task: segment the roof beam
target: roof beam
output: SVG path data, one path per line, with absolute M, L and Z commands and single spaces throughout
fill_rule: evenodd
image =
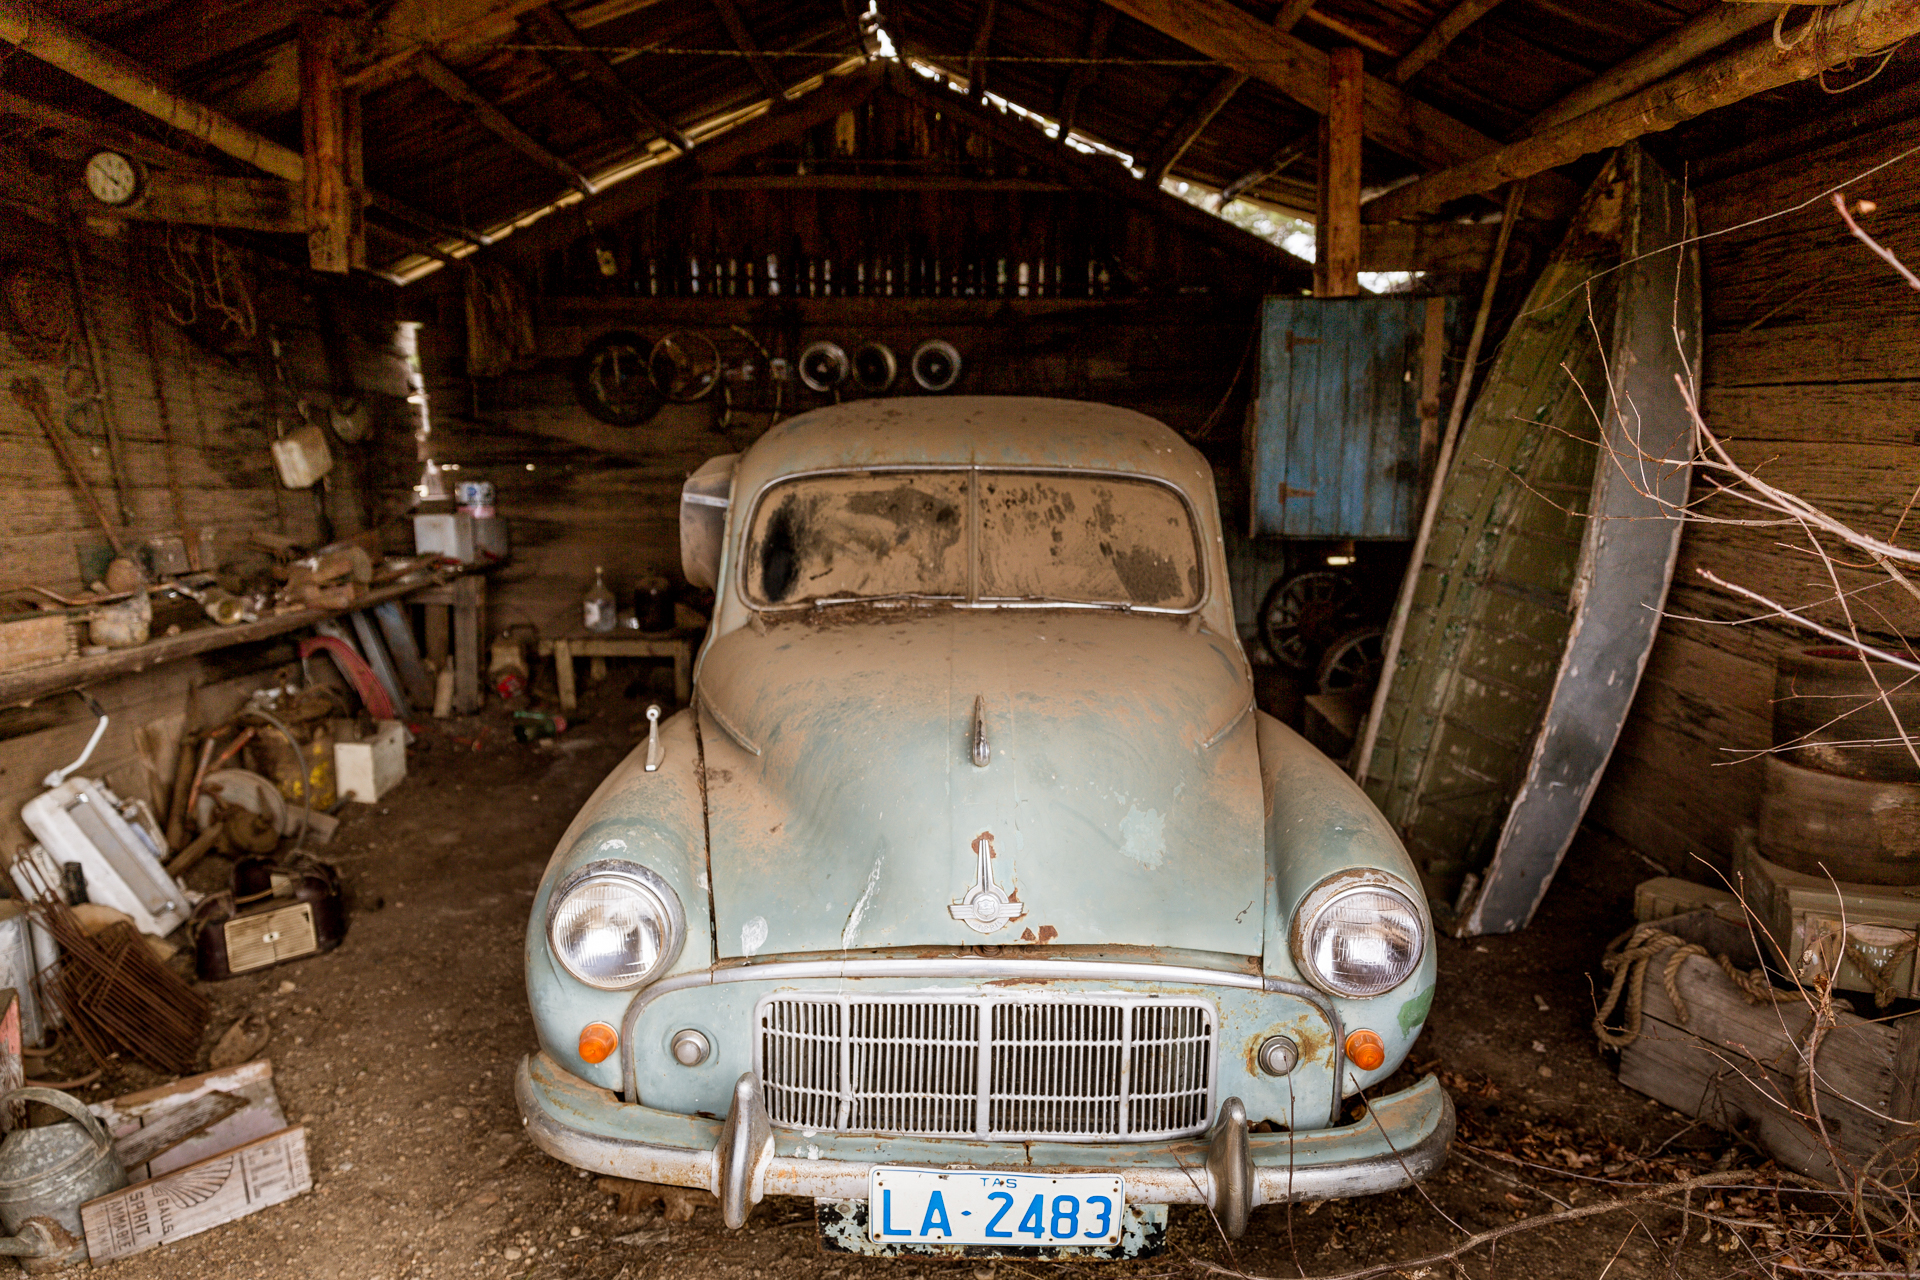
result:
M 503 113 L 430 52 L 422 51 L 415 60 L 415 66 L 421 76 L 447 97 L 466 108 L 475 121 L 521 152 L 559 175 L 582 194 L 592 194 L 596 187 L 570 163 L 509 120 Z
M 625 126 L 636 135 L 635 140 L 643 145 L 652 139 L 642 134 L 645 129 L 665 139 L 681 152 L 691 151 L 693 145 L 686 135 L 625 80 L 602 55 L 587 46 L 577 28 L 551 3 L 529 10 L 523 19 L 549 43 L 564 47 L 566 56 L 582 69 L 590 83 L 598 87 L 617 124 Z
M 1172 168 L 1251 78 L 1244 72 L 1229 72 L 1218 80 L 1210 92 L 1145 161 L 1143 179 L 1151 185 L 1160 186 Z M 1314 0 L 1284 0 L 1272 23 L 1275 31 L 1290 32 L 1313 6 Z
M 987 70 L 986 58 L 997 14 L 998 0 L 984 0 L 981 15 L 970 50 L 967 66 L 968 97 L 976 103 L 983 99 Z
M 1519 140 L 1479 158 L 1424 177 L 1385 194 L 1365 206 L 1363 215 L 1370 223 L 1407 218 L 1437 209 L 1456 199 L 1493 190 L 1500 185 L 1537 174 L 1590 153 L 1621 144 L 1794 81 L 1806 79 L 1841 61 L 1877 53 L 1920 32 L 1920 0 L 1855 0 L 1841 7 L 1819 11 L 1781 46 L 1766 41 Z
M 1498 5 L 1503 0 L 1461 0 L 1441 17 L 1419 42 L 1396 62 L 1388 77 L 1395 85 L 1404 85 L 1428 65 L 1437 59 L 1454 40 L 1470 26 Z
M 1536 132 L 1582 115 L 1658 80 L 1732 40 L 1774 20 L 1779 11 L 1776 5 L 1755 3 L 1720 3 L 1598 76 L 1530 119 L 1526 132 Z
M 1059 172 L 1080 189 L 1102 191 L 1221 248 L 1270 266 L 1289 283 L 1305 283 L 1309 273 L 1305 264 L 1276 245 L 1161 190 L 1140 184 L 1124 166 L 1104 156 L 1091 156 L 1063 147 L 1025 119 L 982 105 L 971 104 L 962 96 L 910 71 L 900 71 L 890 82 L 898 91 L 933 108 L 977 134 Z
M 212 172 L 217 167 L 203 158 L 182 152 L 118 125 L 92 119 L 0 88 L 0 114 L 12 115 L 66 134 L 80 142 L 112 149 L 154 167 L 189 173 Z
M 874 68 L 828 81 L 820 87 L 797 98 L 776 97 L 774 109 L 702 141 L 696 150 L 651 167 L 576 204 L 558 210 L 505 238 L 500 249 L 519 255 L 536 255 L 587 233 L 589 218 L 605 225 L 637 214 L 684 190 L 702 176 L 723 172 L 748 156 L 781 145 L 863 103 L 880 83 L 880 68 Z
M 260 135 L 208 107 L 170 91 L 136 61 L 72 29 L 21 0 L 0 0 L 0 38 L 86 83 L 258 169 L 291 182 L 305 184 L 305 161 L 301 154 Z M 363 193 L 372 204 L 401 219 L 450 238 L 483 245 L 483 237 L 445 223 L 378 192 L 368 190 Z
M 1271 85 L 1319 116 L 1328 112 L 1328 54 L 1289 33 L 1276 31 L 1228 0 L 1104 0 L 1108 4 L 1225 65 Z M 1446 168 L 1495 151 L 1500 142 L 1437 109 L 1413 98 L 1386 80 L 1367 75 L 1363 81 L 1365 137 L 1429 168 Z M 1556 175 L 1528 184 L 1529 209 L 1549 218 L 1563 214 L 1579 196 L 1573 183 Z
M 1083 61 L 1070 70 L 1062 86 L 1056 117 L 1059 122 L 1058 141 L 1064 146 L 1076 123 L 1081 95 L 1098 77 L 1102 58 L 1117 15 L 1112 9 L 1104 6 L 1095 10 L 1084 45 Z
M 268 139 L 212 109 L 171 91 L 144 67 L 122 53 L 70 27 L 23 0 L 0 0 L 0 38 L 99 90 L 272 175 L 296 182 L 303 181 L 304 161 L 300 153 Z
M 1221 189 L 1215 209 L 1222 209 L 1248 190 L 1276 176 L 1314 150 L 1317 138 L 1317 128 L 1311 128 L 1285 142 L 1261 164 L 1237 177 Z
M 711 0 L 735 45 L 746 57 L 753 72 L 770 95 L 778 100 L 784 93 L 784 88 L 774 74 L 767 59 L 754 39 L 734 0 Z

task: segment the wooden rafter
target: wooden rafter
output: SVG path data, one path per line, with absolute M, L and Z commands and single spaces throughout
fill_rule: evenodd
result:
M 693 149 L 689 138 L 623 77 L 601 54 L 589 47 L 574 24 L 553 5 L 547 4 L 529 11 L 522 19 L 550 44 L 565 47 L 565 56 L 585 73 L 586 81 L 597 90 L 596 103 L 613 118 L 612 122 L 630 131 L 643 146 L 654 135 L 664 138 L 682 153 Z
M 963 96 L 909 71 L 900 71 L 890 81 L 897 91 L 934 109 L 981 136 L 1059 172 L 1079 189 L 1105 192 L 1165 222 L 1227 250 L 1266 265 L 1290 280 L 1302 280 L 1304 264 L 1272 243 L 1165 192 L 1138 182 L 1125 167 L 1104 156 L 1091 156 L 1060 146 L 1027 120 L 985 105 L 973 105 Z
M 211 172 L 215 167 L 203 158 L 185 153 L 118 125 L 97 120 L 0 88 L 0 113 L 24 119 L 36 125 L 55 129 L 76 139 L 122 153 L 151 166 L 188 173 Z
M 1695 18 L 1570 93 L 1529 120 L 1526 130 L 1534 132 L 1582 115 L 1652 83 L 1743 34 L 1774 21 L 1779 9 L 1767 4 L 1721 3 L 1706 10 Z
M 1397 60 L 1388 77 L 1395 84 L 1404 85 L 1441 55 L 1465 30 L 1498 5 L 1503 0 L 1459 0 L 1452 8 L 1444 14 L 1414 47 Z
M 592 194 L 595 189 L 592 183 L 569 162 L 515 124 L 495 106 L 431 53 L 422 52 L 414 62 L 419 74 L 444 95 L 465 108 L 475 121 L 527 156 L 558 174 L 583 194 Z
M 1226 107 L 1252 77 L 1243 72 L 1229 72 L 1219 78 L 1211 90 L 1143 163 L 1143 179 L 1157 187 L 1219 113 Z M 1312 7 L 1314 0 L 1285 0 L 1273 21 L 1274 30 L 1290 32 Z
M 1104 0 L 1113 7 L 1226 66 L 1270 84 L 1319 116 L 1327 109 L 1328 60 L 1325 52 L 1289 33 L 1278 32 L 1229 0 Z M 1498 149 L 1499 142 L 1438 109 L 1415 99 L 1385 79 L 1369 76 L 1363 82 L 1366 137 L 1429 168 L 1449 167 Z M 1570 180 L 1552 178 L 1529 184 L 1528 202 L 1550 216 L 1570 207 L 1578 194 Z
M 769 62 L 752 35 L 734 0 L 711 0 L 736 47 L 746 58 L 753 72 L 770 95 L 778 99 L 784 92 L 784 88 L 770 66 Z
M 302 154 L 260 135 L 217 111 L 167 88 L 151 71 L 122 53 L 75 30 L 22 0 L 0 0 L 0 39 L 166 124 L 262 171 L 291 182 L 305 184 L 305 162 Z M 446 223 L 377 191 L 365 191 L 368 202 L 411 224 L 451 238 L 481 244 L 485 238 Z
M 970 49 L 967 71 L 969 98 L 975 102 L 982 102 L 985 91 L 988 68 L 986 59 L 997 14 L 998 0 L 984 0 L 980 17 Z
M 1235 178 L 1221 189 L 1216 208 L 1223 208 L 1248 190 L 1276 176 L 1314 150 L 1318 128 L 1308 130 L 1289 139 L 1258 165 Z
M 1081 96 L 1098 77 L 1100 69 L 1099 60 L 1104 56 L 1105 48 L 1117 17 L 1112 9 L 1103 7 L 1096 10 L 1091 21 L 1083 47 L 1083 61 L 1070 70 L 1061 87 L 1056 113 L 1059 124 L 1058 140 L 1064 145 L 1076 124 Z
M 1531 177 L 1595 151 L 1613 147 L 1777 87 L 1812 76 L 1840 62 L 1880 52 L 1920 32 L 1920 0 L 1855 0 L 1843 6 L 1818 13 L 1807 23 L 1820 22 L 1817 32 L 1805 24 L 1779 44 L 1765 41 L 1544 130 L 1468 162 L 1429 175 L 1377 198 L 1364 207 L 1365 219 L 1374 222 L 1408 218 L 1437 209 L 1461 197 L 1483 193 L 1514 180 Z
M 694 151 L 653 166 L 576 204 L 557 210 L 503 241 L 498 250 L 532 259 L 587 232 L 590 219 L 608 225 L 652 207 L 705 175 L 722 173 L 745 158 L 783 144 L 863 103 L 880 84 L 881 74 L 877 67 L 829 80 L 819 88 L 794 98 L 776 98 L 776 108 L 703 140 Z

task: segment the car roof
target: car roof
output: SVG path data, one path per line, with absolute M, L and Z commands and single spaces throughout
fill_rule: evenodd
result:
M 1088 469 L 1148 475 L 1173 482 L 1195 499 L 1212 496 L 1212 471 L 1201 454 L 1165 424 L 1132 410 L 1090 402 L 1017 396 L 899 397 L 857 400 L 804 413 L 772 427 L 742 457 L 738 473 L 746 486 L 735 494 L 741 497 L 784 475 L 875 466 L 962 465 Z

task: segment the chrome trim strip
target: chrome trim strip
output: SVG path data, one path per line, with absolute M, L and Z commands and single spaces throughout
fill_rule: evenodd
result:
M 1344 1098 L 1344 1028 L 1338 1011 L 1323 992 L 1303 983 L 1262 975 L 1234 973 L 1185 965 L 1057 959 L 1018 959 L 975 957 L 949 957 L 926 959 L 883 958 L 780 961 L 717 968 L 666 978 L 636 992 L 624 1015 L 620 1031 L 621 1078 L 624 1100 L 641 1104 L 633 1046 L 637 1021 L 648 1006 L 663 996 L 691 988 L 734 983 L 882 978 L 999 979 L 1052 979 L 1103 982 L 1160 982 L 1172 984 L 1218 986 L 1288 995 L 1308 1003 L 1326 1018 L 1331 1029 L 1334 1057 L 1331 1116 L 1338 1118 Z

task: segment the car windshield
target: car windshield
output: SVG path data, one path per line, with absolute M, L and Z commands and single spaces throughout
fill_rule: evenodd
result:
M 1189 507 L 1177 491 L 1158 482 L 1077 473 L 958 469 L 840 473 L 793 478 L 768 488 L 756 509 L 744 552 L 747 595 L 755 604 L 779 606 L 837 601 L 918 599 L 975 604 L 1063 603 L 1179 610 L 1195 608 L 1203 597 L 1200 546 Z

